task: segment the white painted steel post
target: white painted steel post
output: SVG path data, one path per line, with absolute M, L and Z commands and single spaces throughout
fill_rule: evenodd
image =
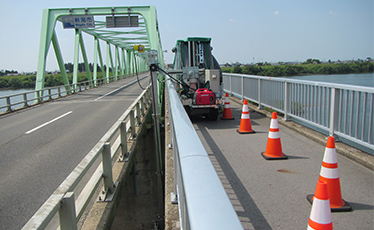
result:
M 76 220 L 75 201 L 74 196 L 74 192 L 67 192 L 63 198 L 61 208 L 59 209 L 60 229 L 63 230 L 76 230 L 77 228 Z
M 258 109 L 262 109 L 261 100 L 261 80 L 259 77 L 258 82 Z
M 141 124 L 141 120 L 140 109 L 140 102 L 137 102 L 136 105 L 136 117 L 138 126 L 142 125 Z
M 112 174 L 112 170 L 111 151 L 110 142 L 106 142 L 103 149 L 102 156 L 103 175 L 104 181 L 104 189 L 106 193 L 106 194 L 111 193 L 113 193 L 114 189 L 114 186 Z
M 287 121 L 288 119 L 289 121 L 288 116 L 288 84 L 289 83 L 285 82 L 284 95 L 284 116 L 283 120 Z
M 135 139 L 136 138 L 135 127 L 135 116 L 133 108 L 130 112 L 130 121 L 131 135 L 131 139 Z
M 28 106 L 27 97 L 27 93 L 24 93 L 23 96 L 24 103 L 24 107 L 27 107 Z
M 127 138 L 126 121 L 122 121 L 120 129 L 121 147 L 121 155 L 119 159 L 119 161 L 126 161 L 126 160 L 128 157 L 128 153 Z
M 330 128 L 329 135 L 332 136 L 334 135 L 334 126 L 335 110 L 335 95 L 336 97 L 335 92 L 336 92 L 335 88 L 332 88 L 331 91 L 331 95 L 330 112 Z
M 244 101 L 244 77 L 242 74 L 241 79 L 241 89 L 242 97 L 242 101 Z

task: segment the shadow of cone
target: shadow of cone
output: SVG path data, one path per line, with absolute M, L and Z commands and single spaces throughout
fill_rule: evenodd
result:
M 310 230 L 314 229 L 317 230 L 324 230 L 333 229 L 332 218 L 332 214 L 331 214 L 329 197 L 328 190 L 328 186 L 326 182 L 324 181 L 318 181 L 317 184 L 315 194 L 314 202 L 312 206 L 307 229 Z
M 225 98 L 224 109 L 223 114 L 221 118 L 223 120 L 232 120 L 235 118 L 232 115 L 232 113 L 230 103 L 229 97 L 228 93 L 226 93 Z
M 282 151 L 281 142 L 279 132 L 279 127 L 277 117 L 277 113 L 273 111 L 272 116 L 269 132 L 267 144 L 266 151 L 261 153 L 262 156 L 267 160 L 283 160 L 288 158 Z
M 249 110 L 247 100 L 244 100 L 242 112 L 240 126 L 237 132 L 241 134 L 252 134 L 256 132 L 252 129 L 251 124 Z
M 333 136 L 329 136 L 327 142 L 324 155 L 319 178 L 320 181 L 325 181 L 328 185 L 328 190 L 330 201 L 331 211 L 334 212 L 352 211 L 352 207 L 346 202 L 342 199 L 340 183 L 338 167 L 337 160 L 337 156 L 335 146 L 335 140 Z M 308 195 L 307 198 L 309 202 L 313 203 L 313 195 Z

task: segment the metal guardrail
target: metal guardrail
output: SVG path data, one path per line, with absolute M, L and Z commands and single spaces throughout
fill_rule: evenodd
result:
M 308 81 L 287 79 L 238 74 L 223 74 L 224 78 L 224 90 L 237 97 L 258 103 L 260 109 L 263 105 L 264 106 L 283 113 L 285 121 L 289 119 L 295 120 L 333 135 L 352 142 L 360 147 L 368 148 L 373 154 L 374 144 L 374 120 L 373 116 L 374 100 L 374 88 Z
M 26 92 L 4 96 L 0 97 L 0 114 L 2 109 L 6 110 L 3 112 L 10 112 L 17 108 L 21 108 L 26 107 L 62 97 L 71 94 L 84 91 L 88 89 L 96 87 L 113 82 L 117 80 L 120 80 L 126 77 L 133 76 L 133 74 L 114 77 L 110 77 L 109 79 L 101 79 L 85 81 L 80 82 L 76 84 L 67 85 L 63 85 L 55 87 L 51 87 L 45 88 L 41 90 L 31 90 Z
M 175 191 L 177 194 L 179 209 L 179 213 L 181 224 L 181 229 L 243 229 L 240 221 L 235 211 L 207 154 L 182 104 L 170 79 L 166 80 L 168 99 L 168 108 L 170 121 L 171 139 L 174 156 Z
M 133 138 L 137 135 L 136 130 L 136 126 L 140 125 L 141 117 L 144 117 L 150 107 L 151 99 L 151 89 L 149 85 L 136 100 L 132 104 L 93 148 L 47 200 L 27 223 L 22 229 L 44 229 L 58 212 L 59 216 L 60 226 L 60 230 L 73 229 L 77 229 L 77 223 L 82 216 L 86 207 L 95 193 L 100 183 L 103 182 L 104 186 L 103 191 L 98 200 L 106 201 L 110 201 L 111 197 L 117 187 L 113 181 L 112 172 L 112 161 L 120 152 L 119 160 L 125 160 L 128 156 L 128 140 Z M 85 175 L 92 169 L 100 155 L 103 157 L 95 172 L 91 175 L 89 180 L 81 191 L 77 199 L 74 199 L 74 191 Z

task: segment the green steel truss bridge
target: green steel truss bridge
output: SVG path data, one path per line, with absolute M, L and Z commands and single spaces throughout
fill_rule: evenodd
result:
M 85 68 L 89 70 L 89 65 L 85 43 L 83 39 L 82 32 L 91 35 L 94 40 L 93 74 L 87 71 L 87 79 L 95 81 L 100 77 L 108 79 L 110 75 L 110 67 L 114 77 L 126 74 L 134 73 L 136 70 L 143 71 L 147 70 L 146 59 L 145 54 L 134 49 L 134 46 L 143 46 L 146 50 L 157 50 L 160 62 L 159 66 L 163 67 L 163 56 L 155 6 L 134 6 L 130 7 L 114 7 L 76 8 L 44 9 L 43 13 L 41 31 L 36 82 L 35 89 L 39 90 L 44 88 L 46 63 L 48 53 L 52 44 L 57 62 L 65 85 L 76 84 L 78 80 L 78 65 L 80 51 L 84 62 Z M 63 29 L 71 29 L 75 30 L 74 59 L 74 68 L 72 82 L 69 82 L 64 64 L 64 59 L 61 50 L 56 31 L 56 26 L 62 23 Z M 100 40 L 106 42 L 106 54 L 102 51 L 103 47 L 100 47 Z M 98 74 L 98 66 L 101 67 L 102 72 Z M 114 46 L 115 53 L 111 53 Z M 104 68 L 105 64 L 108 68 Z

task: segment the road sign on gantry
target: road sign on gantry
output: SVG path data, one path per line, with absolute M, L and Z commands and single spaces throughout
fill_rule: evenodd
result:
M 148 67 L 146 66 L 145 55 L 138 52 L 134 52 L 134 45 L 138 45 L 145 48 L 142 50 L 157 50 L 158 52 L 161 67 L 163 67 L 163 57 L 155 6 L 133 6 L 129 7 L 105 7 L 81 8 L 44 9 L 43 12 L 36 81 L 35 90 L 44 89 L 46 61 L 50 45 L 52 44 L 57 62 L 59 67 L 64 85 L 76 84 L 78 80 L 78 71 L 79 57 L 82 57 L 86 70 L 91 70 L 89 60 L 94 60 L 93 67 L 93 76 L 91 76 L 91 71 L 86 71 L 87 79 L 96 81 L 97 77 L 97 66 L 100 65 L 102 72 L 102 77 L 108 80 L 110 75 L 109 70 L 111 70 L 113 75 L 117 80 L 117 75 L 129 74 L 135 72 L 135 63 L 139 71 L 145 71 Z M 72 82 L 70 82 L 65 69 L 65 65 L 55 29 L 57 22 L 61 22 L 64 29 L 75 29 L 74 60 L 74 68 Z M 82 32 L 92 36 L 94 43 L 94 57 L 89 59 L 87 54 L 93 52 L 86 52 Z M 102 56 L 100 41 L 106 42 L 106 63 Z M 113 46 L 115 52 L 112 54 Z

